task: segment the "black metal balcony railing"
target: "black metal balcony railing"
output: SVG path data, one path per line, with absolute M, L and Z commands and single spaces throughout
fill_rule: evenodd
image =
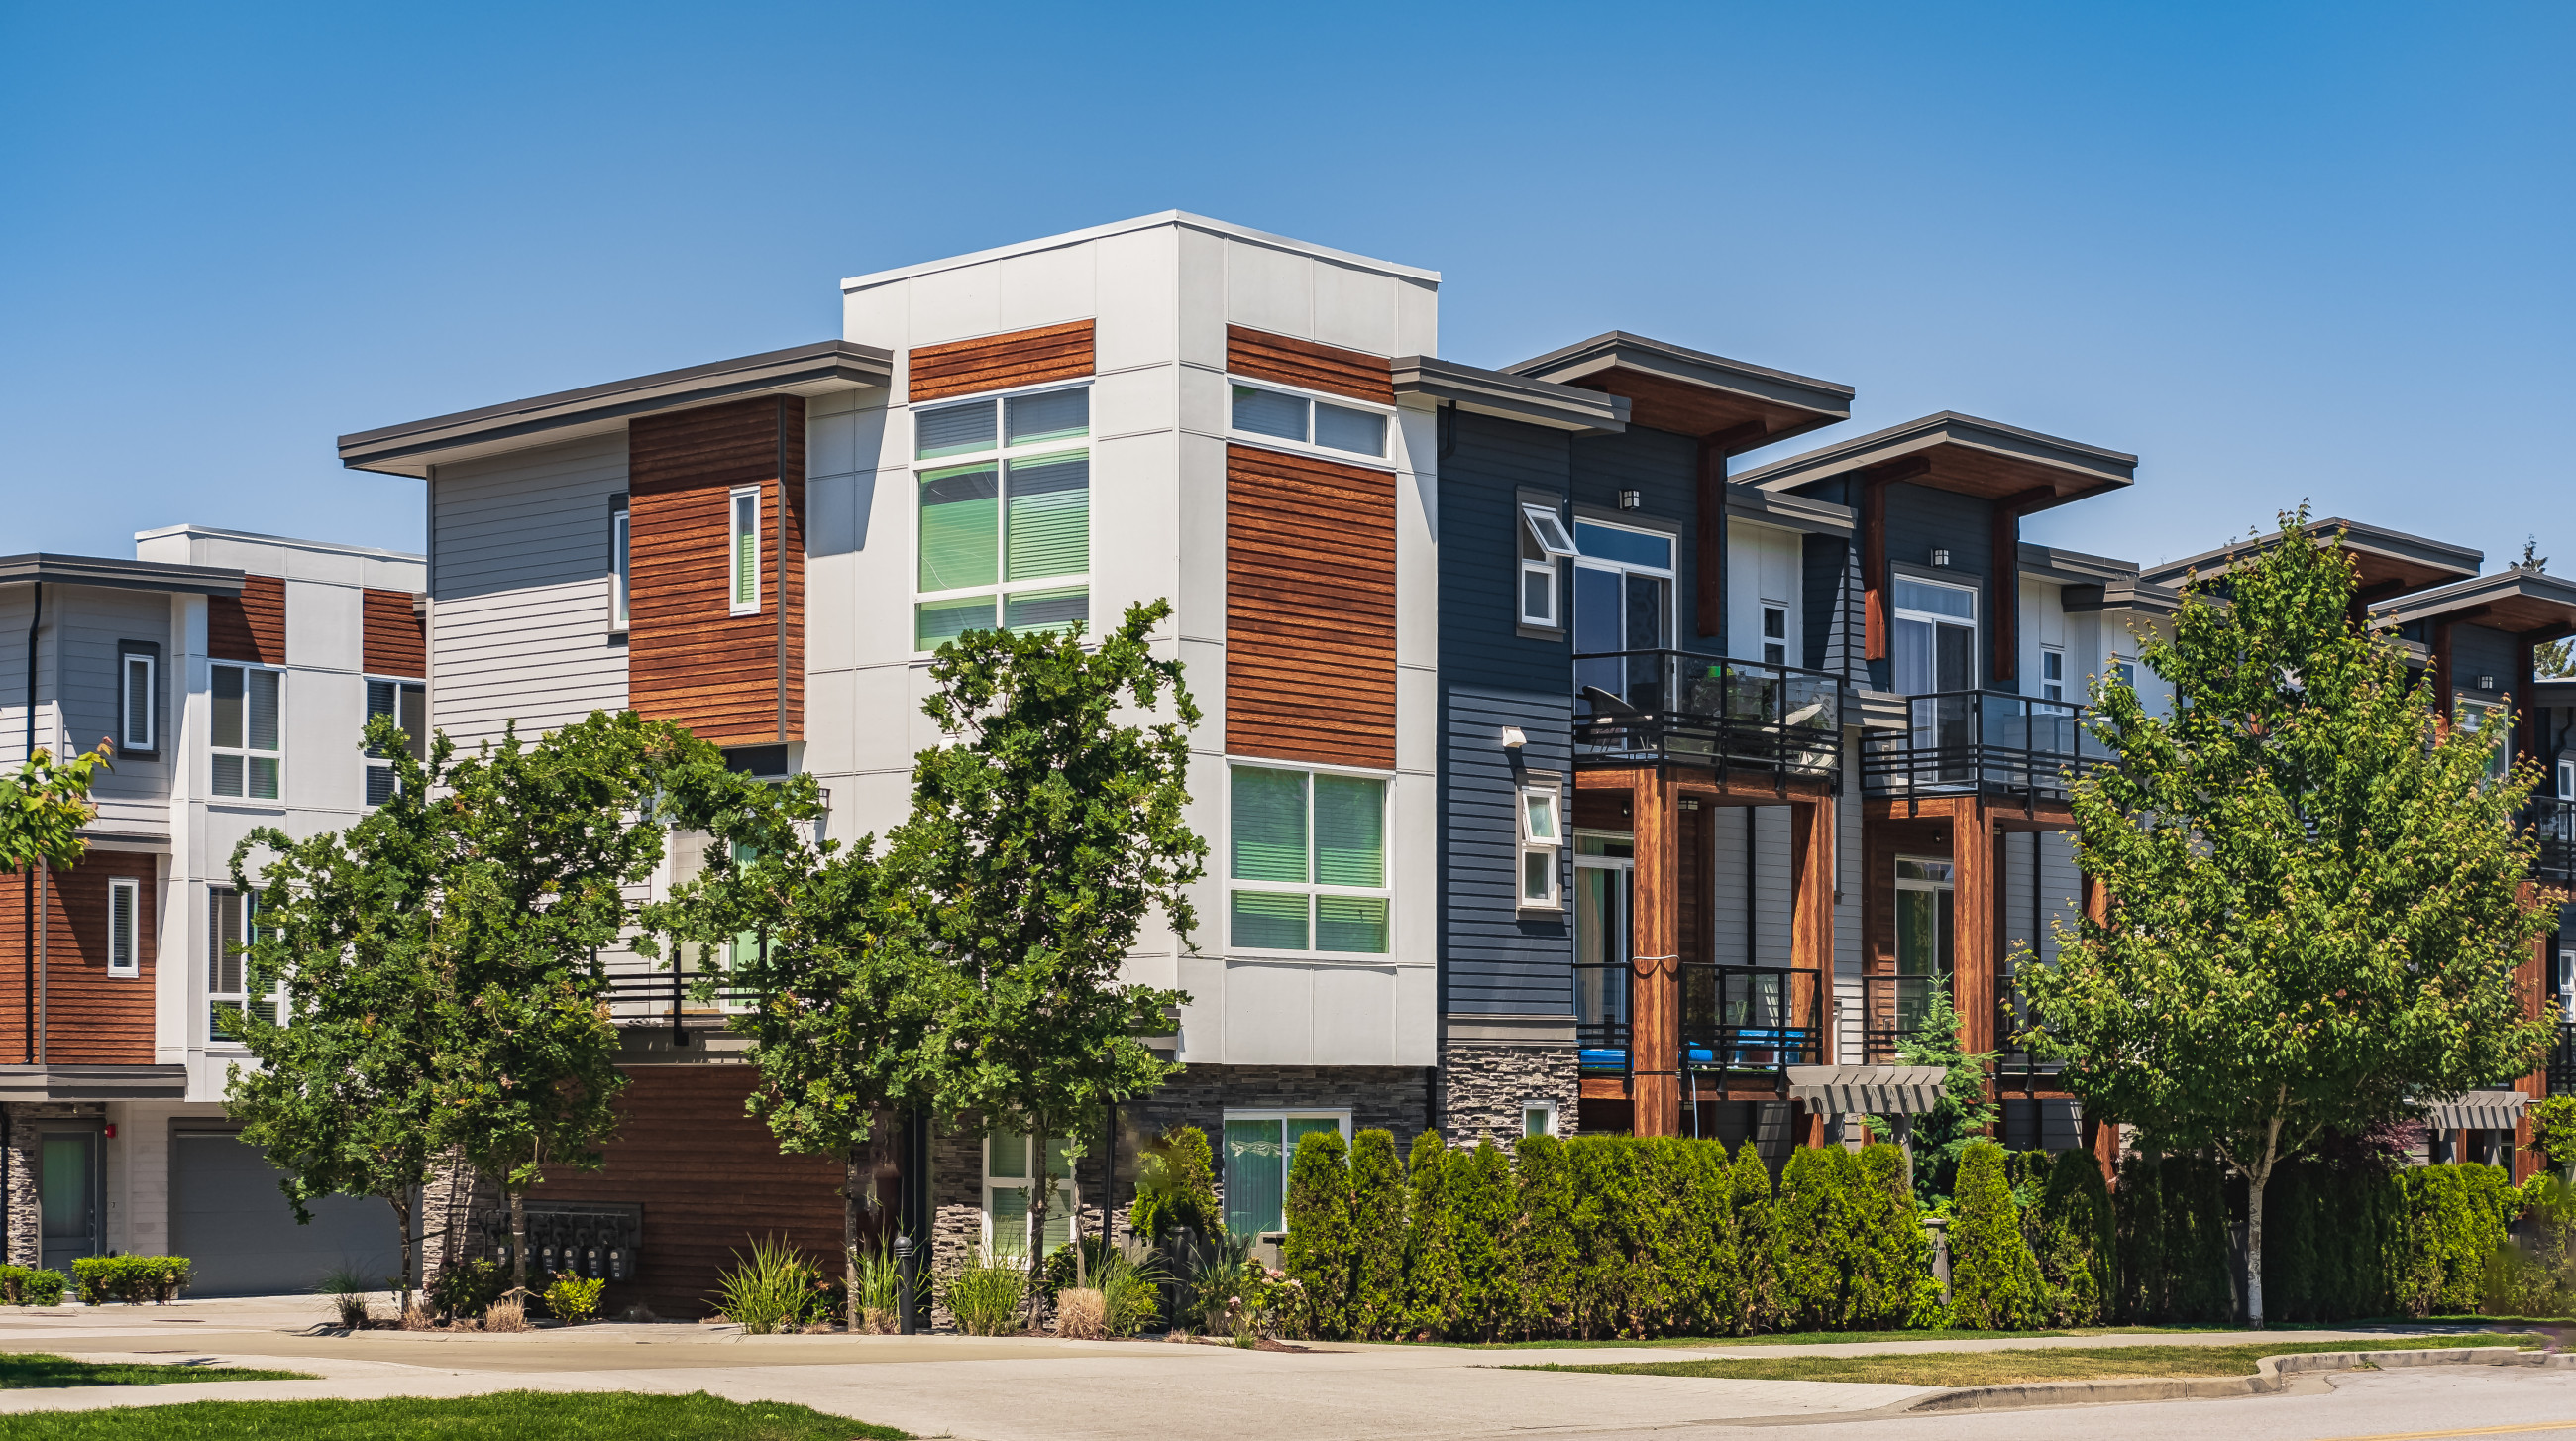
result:
M 1947 982 L 1942 978 L 1923 975 L 1872 974 L 1861 977 L 1862 1009 L 1861 1041 L 1864 1061 L 1870 1064 L 1896 1063 L 1900 1046 L 1914 1034 L 1935 990 Z M 1999 1085 L 2006 1078 L 2018 1078 L 2026 1090 L 2062 1070 L 2062 1063 L 2038 1057 L 2016 1039 L 2031 1026 L 2030 1011 L 2008 976 L 1996 1005 L 1992 1045 Z
M 1995 792 L 2038 798 L 2064 798 L 2069 777 L 2116 760 L 2115 753 L 2089 731 L 2085 706 L 2000 692 L 1962 691 L 1908 697 L 1909 724 L 1902 730 L 1872 734 L 1865 740 L 1862 764 L 1864 788 L 1873 793 L 1937 794 Z
M 1625 1074 L 1631 1069 L 1629 1010 L 1631 969 L 1626 962 L 1608 963 L 1578 963 L 1573 966 L 1577 1038 L 1580 1067 L 1586 1074 Z
M 604 996 L 616 1020 L 628 1024 L 721 1025 L 724 1016 L 761 999 L 752 988 L 719 983 L 708 996 L 700 993 L 699 984 L 707 978 L 701 973 L 665 971 L 656 973 L 621 973 L 608 976 Z
M 2576 1021 L 2561 1020 L 2547 1064 L 2547 1088 L 2552 1096 L 2576 1091 Z
M 2540 798 L 2530 803 L 2525 822 L 2535 834 L 2538 844 L 2535 879 L 2554 885 L 2576 886 L 2576 800 Z
M 1683 963 L 1678 967 L 1680 1067 L 1686 1072 L 1784 1075 L 1789 1066 L 1823 1063 L 1825 1018 L 1823 976 L 1813 969 Z M 1627 963 L 1580 963 L 1575 965 L 1576 1027 L 1581 1069 L 1590 1074 L 1632 1074 L 1635 1068 L 1631 1019 L 1635 979 Z
M 1727 771 L 1748 769 L 1779 781 L 1838 778 L 1846 682 L 1837 674 L 1666 649 L 1581 654 L 1574 658 L 1577 699 L 1575 753 L 1578 766 L 1602 767 L 1677 764 Z

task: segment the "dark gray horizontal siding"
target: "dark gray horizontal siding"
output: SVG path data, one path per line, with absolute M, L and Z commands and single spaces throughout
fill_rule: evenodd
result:
M 2473 624 L 2455 624 L 2450 628 L 2451 679 L 2456 697 L 2488 703 L 2500 702 L 2507 692 L 2520 690 L 2520 659 L 2518 638 L 2504 632 Z M 2477 688 L 2480 677 L 2493 677 L 2497 688 L 2482 692 Z
M 1569 784 L 1571 700 L 1561 693 L 1496 692 L 1452 685 L 1446 691 L 1443 911 L 1446 919 L 1447 1011 L 1484 1014 L 1569 1014 L 1571 1007 L 1572 938 L 1569 914 L 1518 911 L 1518 791 L 1524 771 L 1553 772 Z M 1497 740 L 1504 725 L 1518 725 L 1530 736 L 1521 770 Z M 1571 870 L 1560 870 L 1560 893 L 1571 892 Z M 1560 867 L 1571 865 L 1561 850 Z
M 1888 559 L 1928 567 L 1936 548 L 1949 551 L 1949 567 L 1962 582 L 1975 577 L 1983 582 L 1978 614 L 1978 684 L 1985 688 L 2016 689 L 2012 682 L 1998 682 L 1991 673 L 1992 620 L 2001 605 L 2016 605 L 2018 600 L 2018 572 L 1998 578 L 1993 564 L 1992 505 L 1983 500 L 1898 481 L 1886 487 Z
M 1723 653 L 1724 636 L 1703 636 L 1696 628 L 1697 441 L 1693 438 L 1634 426 L 1619 435 L 1577 437 L 1572 443 L 1573 497 L 1577 504 L 1616 510 L 1621 490 L 1639 491 L 1639 507 L 1623 517 L 1645 526 L 1674 528 L 1679 534 L 1676 583 L 1679 643 L 1683 648 Z

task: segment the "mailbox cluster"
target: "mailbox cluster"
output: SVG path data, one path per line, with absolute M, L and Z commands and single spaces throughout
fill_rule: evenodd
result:
M 635 1278 L 642 1225 L 640 1206 L 602 1205 L 527 1209 L 525 1219 L 531 1273 L 542 1275 L 562 1275 L 621 1282 Z M 498 1209 L 480 1217 L 484 1254 L 506 1268 L 513 1261 L 509 1212 Z

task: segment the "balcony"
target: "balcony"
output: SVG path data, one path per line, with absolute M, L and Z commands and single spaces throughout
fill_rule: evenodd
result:
M 1869 1064 L 1897 1064 L 1899 1047 L 1914 1034 L 1933 991 L 1942 978 L 1917 975 L 1871 974 L 1862 976 L 1863 1009 L 1861 1031 L 1863 1062 Z M 2044 1088 L 2042 1082 L 2063 1072 L 2063 1062 L 2040 1058 L 2013 1039 L 2031 1025 L 2028 1009 L 2007 975 L 2003 995 L 1997 1002 L 1993 1032 L 1995 1053 L 1994 1070 L 1999 1093 L 2016 1085 L 2026 1093 Z
M 720 984 L 711 995 L 700 995 L 698 985 L 708 978 L 702 973 L 667 971 L 655 973 L 619 973 L 608 976 L 604 996 L 615 1022 L 627 1026 L 666 1025 L 673 1027 L 723 1028 L 732 1014 L 751 1008 L 760 997 L 750 988 Z
M 2541 798 L 2532 801 L 2526 813 L 2526 823 L 2534 833 L 2539 847 L 2533 878 L 2544 883 L 2561 886 L 2576 886 L 2576 800 Z
M 1865 737 L 1862 761 L 1863 788 L 1876 795 L 1996 794 L 2030 799 L 2064 800 L 2071 777 L 2117 760 L 2116 754 L 2089 731 L 2085 706 L 2000 692 L 1962 691 L 1908 697 L 1909 723 L 1904 729 Z
M 2547 1088 L 2550 1095 L 2559 1095 L 2576 1092 L 2576 1021 L 2561 1021 L 2547 1063 Z
M 1574 740 L 1577 767 L 1593 769 L 1680 765 L 1725 772 L 1748 771 L 1777 782 L 1838 780 L 1847 684 L 1835 674 L 1666 649 L 1579 654 L 1574 658 L 1578 705 Z
M 1764 1076 L 1784 1085 L 1788 1067 L 1824 1063 L 1824 976 L 1814 969 L 1682 963 L 1679 968 L 1680 1069 L 1695 1076 Z M 1632 1074 L 1633 975 L 1626 963 L 1582 963 L 1574 966 L 1580 1067 L 1588 1075 Z

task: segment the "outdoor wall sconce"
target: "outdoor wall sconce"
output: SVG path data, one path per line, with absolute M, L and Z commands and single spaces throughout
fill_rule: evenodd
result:
M 1503 726 L 1500 733 L 1500 742 L 1503 749 L 1510 750 L 1517 750 L 1526 746 L 1527 738 L 1522 728 L 1515 726 Z
M 1641 491 L 1634 489 L 1624 489 L 1618 492 L 1618 508 L 1624 511 L 1633 511 L 1639 509 L 1641 504 Z
M 2495 678 L 2491 675 L 2480 675 L 2477 681 L 2477 688 L 2482 691 L 2492 691 L 2496 689 Z
M 1947 568 L 1951 562 L 1951 552 L 1945 548 L 1933 548 L 1930 553 L 1930 565 L 1936 568 Z

